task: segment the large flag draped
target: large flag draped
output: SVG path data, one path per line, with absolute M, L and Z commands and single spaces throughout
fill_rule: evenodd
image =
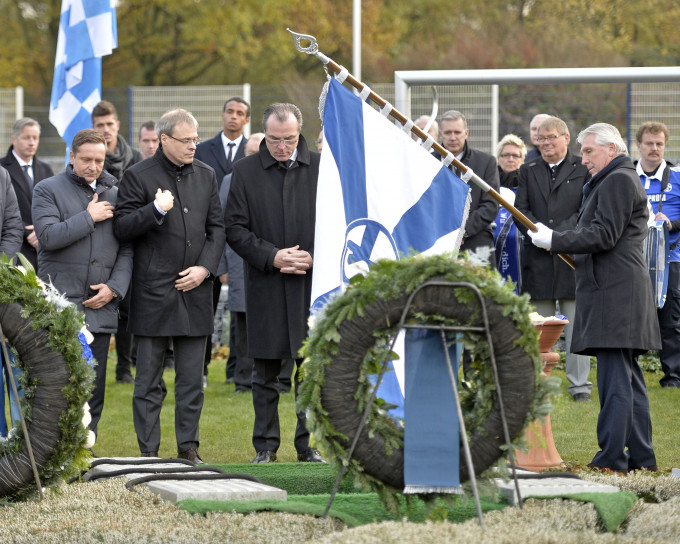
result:
M 101 99 L 102 57 L 111 53 L 117 46 L 117 32 L 115 10 L 115 0 L 62 0 L 49 119 L 66 143 L 66 155 L 67 161 L 73 138 L 78 131 L 92 126 L 91 113 L 94 107 Z
M 416 253 L 434 254 L 458 250 L 469 205 L 469 187 L 425 149 L 418 145 L 405 133 L 331 77 L 324 107 L 324 142 L 319 175 L 312 298 L 312 315 L 322 308 L 330 296 L 341 291 L 352 276 L 367 271 L 371 263 L 379 259 L 398 259 L 405 255 Z
M 372 263 L 379 259 L 397 259 L 410 254 L 434 254 L 459 250 L 469 206 L 469 187 L 448 168 L 372 107 L 331 78 L 325 102 L 323 119 L 324 139 L 318 183 L 311 315 L 321 311 L 328 299 L 341 292 L 354 275 L 367 272 Z M 404 419 L 406 428 L 422 430 L 421 420 L 427 419 L 433 431 L 427 433 L 431 440 L 412 441 L 405 432 L 405 492 L 460 492 L 458 465 L 458 427 L 451 423 L 455 409 L 441 338 L 431 331 L 417 331 L 404 342 L 404 334 L 399 334 L 394 351 L 403 355 L 384 376 L 378 393 L 381 398 L 398 407 L 390 413 Z M 413 398 L 404 415 L 405 357 L 431 361 L 408 366 L 409 393 Z M 417 467 L 431 464 L 431 451 L 437 451 L 447 464 L 424 472 Z M 442 386 L 434 392 L 430 386 L 433 381 Z M 455 373 L 458 355 L 452 356 Z M 423 446 L 428 452 L 423 460 Z

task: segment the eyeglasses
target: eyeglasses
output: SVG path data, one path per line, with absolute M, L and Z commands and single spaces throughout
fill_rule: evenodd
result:
M 537 141 L 540 143 L 547 142 L 545 141 L 553 142 L 560 137 L 564 135 L 562 134 L 558 135 L 552 134 L 551 135 L 545 136 L 541 136 L 537 137 Z
M 508 159 L 511 158 L 516 159 L 520 159 L 522 158 L 521 155 L 517 154 L 508 153 L 504 153 L 499 155 L 500 158 Z
M 295 145 L 298 141 L 298 137 L 291 139 L 275 139 L 267 136 L 265 139 L 267 143 L 273 146 L 278 147 L 281 143 L 285 146 L 290 146 Z
M 188 146 L 193 143 L 194 145 L 198 145 L 201 141 L 201 139 L 197 137 L 198 138 L 192 139 L 179 139 L 169 134 L 165 134 L 169 137 L 181 143 L 186 146 Z

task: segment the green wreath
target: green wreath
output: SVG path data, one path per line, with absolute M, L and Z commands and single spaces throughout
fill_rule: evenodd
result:
M 403 488 L 403 428 L 388 412 L 384 400 L 376 397 L 369 412 L 366 425 L 352 459 L 347 462 L 347 452 L 359 418 L 363 413 L 383 361 L 394 356 L 388 351 L 408 295 L 430 279 L 470 283 L 477 287 L 485 300 L 493 335 L 494 352 L 503 391 L 503 398 L 512 438 L 516 446 L 523 447 L 522 431 L 532 420 L 546 416 L 552 409 L 548 394 L 556 391 L 557 379 L 539 379 L 542 369 L 538 348 L 538 333 L 528 317 L 532 309 L 528 296 L 518 296 L 496 271 L 480 267 L 451 255 L 376 262 L 365 277 L 355 276 L 346 291 L 327 305 L 323 316 L 312 325 L 310 335 L 303 348 L 303 381 L 299 392 L 298 407 L 307 411 L 309 430 L 329 457 L 341 464 L 346 464 L 356 479 L 372 486 L 387 500 Z M 495 382 L 489 361 L 489 347 L 485 339 L 476 333 L 466 332 L 463 340 L 466 351 L 471 353 L 473 370 L 458 388 L 476 472 L 482 472 L 506 451 L 505 440 L 497 431 L 500 421 Z M 411 322 L 473 326 L 480 325 L 481 314 L 477 296 L 468 288 L 447 286 L 422 289 L 414 300 Z M 467 479 L 467 468 L 461 462 L 461 481 Z
M 90 454 L 83 446 L 88 438 L 88 430 L 83 424 L 83 408 L 91 394 L 93 380 L 90 366 L 83 357 L 83 348 L 78 336 L 83 324 L 82 313 L 64 299 L 52 288 L 44 289 L 28 261 L 21 259 L 26 269 L 10 266 L 3 254 L 3 261 L 0 265 L 0 321 L 8 343 L 17 359 L 16 366 L 23 371 L 20 375 L 19 384 L 24 392 L 21 404 L 41 482 L 45 486 L 70 477 L 87 467 Z M 0 497 L 18 499 L 37 491 L 22 428 L 18 426 L 12 429 L 6 439 L 0 439 Z

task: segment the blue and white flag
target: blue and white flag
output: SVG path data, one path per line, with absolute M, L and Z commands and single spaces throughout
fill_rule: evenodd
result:
M 379 259 L 397 259 L 410 254 L 437 254 L 459 250 L 469 206 L 469 186 L 403 131 L 335 80 L 331 78 L 324 108 L 324 140 L 317 193 L 314 269 L 312 288 L 312 316 L 321 309 L 331 297 L 342 292 L 353 275 L 367 272 L 371 264 Z M 403 415 L 404 370 L 403 362 L 395 361 L 394 371 L 385 375 L 379 395 L 402 408 L 391 412 L 397 416 Z M 394 349 L 403 354 L 403 334 Z
M 329 298 L 343 291 L 352 276 L 366 272 L 377 259 L 399 259 L 410 254 L 435 254 L 459 250 L 469 206 L 469 186 L 403 131 L 335 80 L 331 78 L 324 106 L 324 140 L 318 183 L 311 315 L 321 310 Z M 390 365 L 390 371 L 385 373 L 377 395 L 396 407 L 390 413 L 405 420 L 405 426 L 421 431 L 415 447 L 405 431 L 405 492 L 460 493 L 458 462 L 458 427 L 451 424 L 454 403 L 442 339 L 431 331 L 415 331 L 405 340 L 403 332 L 398 335 L 394 351 L 404 355 Z M 444 452 L 445 467 L 431 464 L 431 451 Z M 404 391 L 407 385 L 411 399 L 405 415 Z M 442 418 L 430 416 L 432 411 L 444 418 L 446 433 L 442 433 Z M 422 419 L 431 423 L 432 432 L 425 432 Z M 418 466 L 432 465 L 433 470 L 421 471 Z M 433 380 L 443 387 L 434 391 L 431 386 Z M 453 354 L 453 366 L 456 373 L 458 355 Z M 409 369 L 409 386 L 405 379 L 405 364 Z M 412 358 L 418 364 L 410 364 L 405 358 Z M 428 451 L 423 461 L 422 446 Z
M 101 99 L 102 73 L 102 57 L 111 53 L 117 46 L 117 33 L 115 9 L 116 0 L 62 0 L 49 119 L 66 143 L 66 159 L 68 163 L 70 148 L 73 138 L 78 131 L 92 127 L 91 114 L 94 107 Z
M 342 291 L 353 275 L 367 272 L 372 262 L 381 259 L 398 259 L 411 253 L 436 254 L 459 250 L 469 206 L 469 186 L 399 128 L 331 77 L 325 102 L 323 123 L 324 143 L 321 158 L 317 198 L 313 285 L 312 290 L 312 314 L 320 310 L 330 297 Z

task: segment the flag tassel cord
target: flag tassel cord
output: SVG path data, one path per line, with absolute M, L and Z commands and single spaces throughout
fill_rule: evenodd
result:
M 379 106 L 385 115 L 389 114 L 403 125 L 404 130 L 408 129 L 423 141 L 423 145 L 434 149 L 443 159 L 444 164 L 448 165 L 452 164 L 462 172 L 461 179 L 469 183 L 471 181 L 507 210 L 516 219 L 528 229 L 534 232 L 538 231 L 538 227 L 528 218 L 468 167 L 457 159 L 447 150 L 433 139 L 398 110 L 394 109 L 391 104 L 371 90 L 369 86 L 355 78 L 343 67 L 319 51 L 317 41 L 313 36 L 294 32 L 288 28 L 294 39 L 296 50 L 317 57 L 324 65 L 358 90 L 362 99 L 370 99 Z M 569 255 L 558 254 L 571 268 L 575 267 L 573 258 Z M 302 41 L 310 43 L 306 46 L 302 45 Z

